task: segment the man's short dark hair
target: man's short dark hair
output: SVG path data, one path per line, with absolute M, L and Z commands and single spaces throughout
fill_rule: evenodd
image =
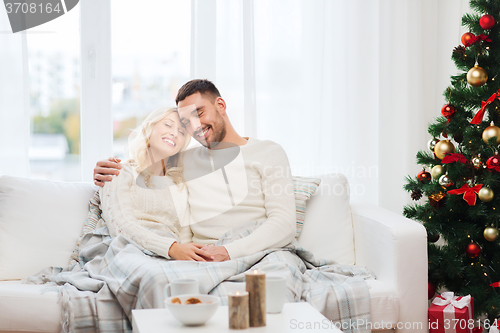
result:
M 206 79 L 194 79 L 189 81 L 182 86 L 179 90 L 176 99 L 176 106 L 181 101 L 194 94 L 199 92 L 201 95 L 205 95 L 210 94 L 213 99 L 221 96 L 218 90 L 214 84 L 210 81 Z

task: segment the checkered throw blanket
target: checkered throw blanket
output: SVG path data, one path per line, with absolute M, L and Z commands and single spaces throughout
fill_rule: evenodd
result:
M 287 302 L 308 302 L 333 322 L 348 327 L 344 332 L 361 333 L 370 331 L 363 326 L 357 327 L 351 323 L 363 322 L 367 323 L 370 319 L 370 301 L 368 289 L 364 279 L 373 278 L 369 271 L 362 267 L 337 265 L 332 262 L 315 259 L 312 254 L 299 246 L 295 241 L 284 248 L 269 249 L 250 256 L 223 262 L 199 262 L 168 260 L 152 255 L 120 236 L 111 239 L 105 226 L 83 237 L 79 263 L 63 268 L 50 267 L 29 278 L 26 282 L 39 284 L 49 282 L 58 286 L 63 311 L 62 322 L 64 332 L 131 332 L 131 309 L 164 308 L 164 287 L 172 280 L 178 278 L 197 278 L 200 282 L 200 292 L 220 296 L 223 304 L 227 304 L 227 293 L 236 290 L 244 290 L 244 273 L 249 270 L 258 269 L 270 275 L 284 275 L 287 279 Z M 258 227 L 261 223 L 249 223 L 227 233 L 216 245 L 224 245 L 249 234 Z

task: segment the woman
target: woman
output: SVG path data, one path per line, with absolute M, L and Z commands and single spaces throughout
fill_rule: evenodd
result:
M 126 150 L 130 159 L 122 164 L 123 169 L 118 176 L 99 190 L 103 218 L 112 237 L 121 235 L 131 242 L 162 257 L 169 259 L 206 261 L 211 259 L 211 255 L 200 248 L 204 245 L 190 243 L 192 234 L 189 225 L 190 217 L 186 186 L 183 180 L 181 159 L 179 153 L 189 145 L 190 138 L 180 121 L 176 108 L 161 108 L 152 112 L 134 132 Z

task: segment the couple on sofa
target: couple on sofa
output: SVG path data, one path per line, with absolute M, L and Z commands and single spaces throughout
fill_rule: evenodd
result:
M 369 322 L 370 316 L 370 298 L 365 280 L 373 275 L 364 267 L 336 265 L 334 261 L 318 258 L 295 242 L 296 230 L 295 194 L 287 158 L 282 148 L 274 142 L 239 137 L 229 121 L 225 103 L 215 86 L 207 80 L 193 80 L 181 87 L 176 98 L 177 109 L 162 108 L 153 112 L 134 133 L 127 148 L 130 159 L 121 164 L 114 158 L 98 162 L 94 172 L 95 184 L 103 186 L 92 200 L 88 221 L 99 221 L 92 231 L 86 229 L 74 253 L 75 262 L 66 267 L 49 267 L 28 279 L 29 283 L 54 283 L 59 286 L 59 299 L 62 305 L 62 326 L 64 332 L 131 332 L 131 314 L 133 309 L 164 308 L 164 287 L 176 278 L 197 278 L 200 282 L 200 292 L 220 297 L 222 304 L 227 304 L 227 294 L 244 289 L 245 273 L 254 270 L 286 277 L 286 302 L 307 301 L 335 323 Z M 312 194 L 319 184 L 318 179 L 302 179 L 303 183 L 315 184 L 314 189 L 299 188 L 302 194 Z M 199 148 L 186 150 L 191 135 L 203 145 Z M 362 327 L 345 330 L 351 333 L 362 333 L 370 331 Z
M 151 113 L 134 133 L 127 148 L 130 159 L 121 165 L 115 158 L 98 162 L 94 172 L 95 184 L 103 187 L 99 191 L 103 219 L 112 237 L 120 234 L 128 240 L 157 255 L 168 259 L 206 261 L 223 261 L 247 256 L 263 250 L 285 246 L 294 239 L 296 232 L 294 192 L 287 156 L 282 148 L 274 142 L 241 137 L 233 128 L 226 112 L 226 103 L 213 83 L 207 80 L 196 79 L 188 82 L 180 88 L 176 99 L 177 109 L 161 108 Z M 250 221 L 261 221 L 260 226 L 249 235 L 224 246 L 212 245 L 227 232 L 237 226 Z M 186 151 L 191 135 L 203 146 Z

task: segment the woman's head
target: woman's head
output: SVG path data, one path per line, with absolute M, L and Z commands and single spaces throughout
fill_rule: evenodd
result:
M 173 108 L 162 107 L 149 114 L 139 127 L 134 130 L 129 138 L 129 142 L 126 148 L 129 157 L 135 164 L 138 172 L 141 172 L 153 163 L 164 159 L 168 159 L 168 166 L 171 168 L 180 166 L 178 153 L 186 148 L 190 141 L 190 137 L 187 133 L 185 128 L 179 120 L 177 109 Z

